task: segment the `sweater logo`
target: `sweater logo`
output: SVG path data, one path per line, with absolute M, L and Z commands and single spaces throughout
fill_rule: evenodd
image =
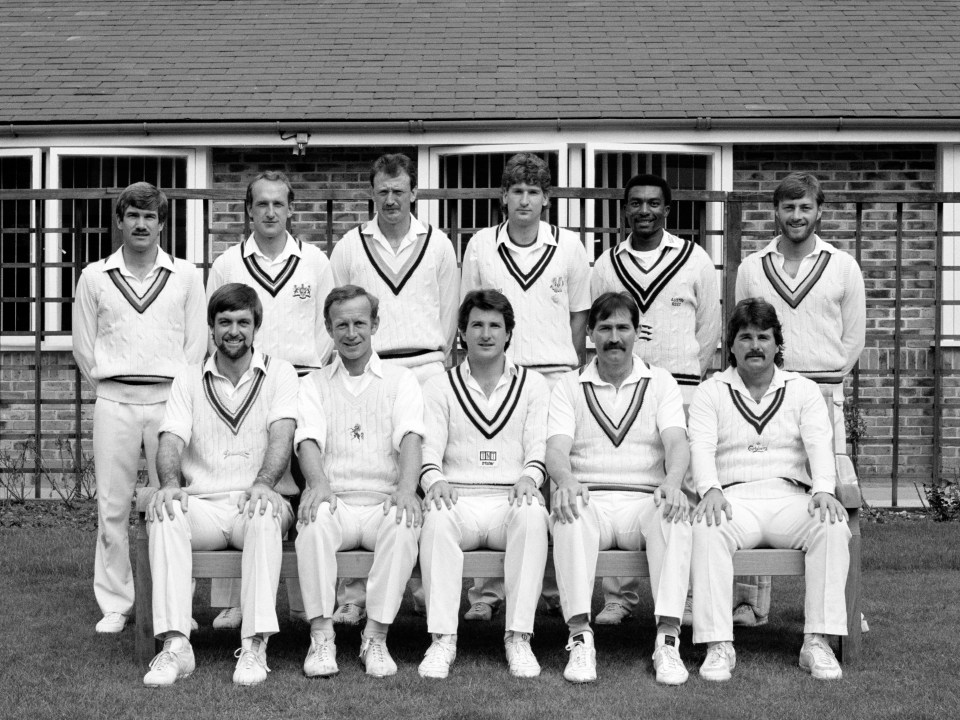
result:
M 295 285 L 293 289 L 293 297 L 298 298 L 304 300 L 311 298 L 311 286 L 308 284 L 304 284 L 302 285 Z
M 353 440 L 362 441 L 364 438 L 364 434 L 359 423 L 357 423 L 349 429 L 350 434 Z
M 748 445 L 748 451 L 752 453 L 763 453 L 768 451 L 768 446 L 760 442 L 756 442 Z
M 673 297 L 675 298 L 671 298 L 671 305 L 674 307 L 679 307 L 683 305 L 683 298 L 681 297 Z
M 249 459 L 251 455 L 250 451 L 246 450 L 224 450 L 223 456 L 225 460 L 226 459 L 233 456 L 241 457 L 245 459 Z
M 498 467 L 498 455 L 497 451 L 485 450 L 487 451 L 481 450 L 479 453 L 479 465 L 481 468 L 488 467 Z
M 550 288 L 553 293 L 559 294 L 565 292 L 566 282 L 564 276 L 555 276 L 550 283 Z

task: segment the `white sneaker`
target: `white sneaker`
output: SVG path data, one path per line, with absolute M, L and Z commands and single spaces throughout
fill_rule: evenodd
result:
M 630 618 L 632 614 L 631 611 L 618 602 L 611 602 L 606 604 L 599 614 L 595 617 L 595 623 L 601 625 L 618 625 L 624 620 Z
M 215 618 L 212 623 L 212 627 L 216 629 L 240 629 L 242 622 L 242 613 L 240 607 L 230 607 L 222 610 Z
M 490 604 L 483 602 L 475 602 L 467 611 L 463 616 L 464 620 L 473 621 L 490 621 L 494 613 L 494 609 Z
M 444 679 L 448 677 L 450 668 L 456 657 L 456 643 L 442 640 L 436 634 L 423 659 L 418 668 L 418 672 L 421 677 L 435 679 Z
M 571 638 L 565 648 L 571 653 L 563 675 L 566 680 L 575 683 L 585 683 L 595 681 L 597 677 L 596 668 L 596 656 L 593 633 L 585 632 Z
M 165 640 L 162 650 L 151 661 L 149 665 L 150 669 L 143 679 L 144 685 L 148 687 L 163 687 L 173 685 L 176 680 L 189 677 L 195 669 L 195 660 L 192 647 L 186 638 L 179 637 Z
M 96 625 L 96 633 L 111 634 L 120 633 L 124 628 L 128 620 L 128 616 L 117 612 L 107 612 Z
M 336 648 L 334 639 L 311 634 L 311 645 L 303 665 L 303 672 L 306 677 L 329 677 L 337 674 L 339 670 L 336 660 Z
M 717 682 L 728 681 L 731 677 L 731 672 L 736 666 L 736 654 L 732 642 L 718 642 L 708 648 L 707 656 L 700 668 L 699 673 L 701 677 L 707 680 Z
M 653 657 L 653 662 L 656 673 L 656 681 L 661 684 L 672 685 L 681 685 L 688 680 L 688 672 L 680 656 L 678 648 L 679 642 L 677 638 L 672 636 L 658 635 L 656 648 Z
M 842 679 L 842 670 L 832 650 L 825 640 L 819 637 L 809 637 L 805 637 L 798 662 L 801 668 L 808 671 L 815 679 L 824 680 Z
M 333 623 L 355 626 L 359 624 L 366 616 L 365 608 L 361 606 L 351 603 L 345 603 L 337 608 L 332 617 Z
M 511 640 L 506 641 L 505 650 L 510 672 L 513 677 L 522 678 L 531 678 L 539 676 L 541 668 L 532 650 L 530 642 L 530 634 L 525 633 L 518 636 L 515 634 Z
M 246 648 L 240 647 L 234 655 L 238 660 L 233 676 L 233 682 L 238 685 L 249 686 L 257 685 L 265 681 L 269 671 L 266 658 L 266 645 L 260 637 L 253 637 L 248 641 L 250 645 Z
M 364 662 L 367 674 L 379 678 L 395 675 L 397 671 L 397 667 L 386 646 L 386 639 L 383 635 L 373 637 L 363 637 L 360 652 L 360 657 Z

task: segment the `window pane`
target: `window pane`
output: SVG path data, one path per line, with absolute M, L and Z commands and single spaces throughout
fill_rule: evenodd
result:
M 31 287 L 31 267 L 13 267 L 12 264 L 31 263 L 31 209 L 29 200 L 5 199 L 0 202 L 0 297 L 13 299 L 3 301 L 0 305 L 0 332 L 26 332 L 30 330 L 32 316 L 34 312 Z M 0 157 L 0 190 L 31 189 L 32 157 Z

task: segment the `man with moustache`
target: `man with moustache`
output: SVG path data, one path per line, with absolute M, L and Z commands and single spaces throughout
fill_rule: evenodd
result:
M 416 490 L 422 464 L 423 398 L 413 371 L 383 362 L 372 348 L 372 340 L 379 328 L 378 299 L 361 287 L 349 285 L 332 289 L 325 302 L 326 327 L 337 351 L 333 363 L 306 376 L 301 383 L 295 443 L 307 484 L 298 513 L 297 562 L 312 642 L 303 667 L 306 677 L 327 677 L 337 673 L 334 619 L 337 573 L 336 552 L 362 547 L 375 553 L 368 579 L 367 622 L 362 634 L 360 655 L 369 676 L 381 678 L 396 674 L 397 668 L 386 646 L 387 633 L 399 609 L 404 589 L 416 563 L 422 511 Z
M 95 390 L 93 441 L 98 510 L 98 528 L 94 574 L 94 592 L 103 617 L 96 625 L 97 633 L 119 633 L 124 628 L 134 605 L 134 585 L 129 553 L 128 526 L 142 445 L 150 484 L 158 485 L 156 462 L 158 432 L 174 376 L 184 368 L 203 359 L 206 346 L 202 276 L 197 268 L 185 260 L 172 258 L 159 247 L 160 236 L 168 215 L 168 198 L 154 186 L 140 181 L 125 188 L 117 199 L 116 220 L 122 243 L 115 253 L 84 268 L 78 283 L 73 312 L 73 352 L 81 374 Z
M 633 353 L 640 314 L 635 302 L 625 293 L 604 293 L 591 305 L 587 328 L 598 352 L 596 358 L 581 372 L 566 373 L 554 387 L 550 405 L 546 459 L 548 472 L 557 485 L 551 520 L 554 543 L 554 561 L 564 618 L 568 626 L 570 657 L 563 677 L 573 683 L 593 682 L 597 676 L 593 634 L 589 622 L 598 551 L 613 548 L 646 551 L 657 626 L 653 659 L 657 682 L 673 685 L 683 684 L 689 675 L 679 655 L 679 631 L 689 580 L 692 531 L 688 518 L 688 501 L 681 488 L 689 460 L 682 400 L 677 383 L 665 369 L 648 365 Z
M 594 299 L 606 292 L 629 292 L 641 310 L 641 323 L 634 352 L 646 362 L 667 369 L 678 382 L 685 406 L 689 405 L 694 391 L 713 361 L 721 332 L 720 299 L 715 267 L 707 253 L 700 246 L 672 235 L 663 227 L 671 209 L 672 192 L 667 182 L 657 175 L 641 174 L 630 178 L 624 190 L 623 220 L 630 232 L 627 238 L 596 259 L 591 279 L 591 295 Z M 598 624 L 617 624 L 630 617 L 639 600 L 639 578 L 603 578 L 604 608 L 595 619 Z
M 700 500 L 693 517 L 693 610 L 694 642 L 708 644 L 707 655 L 699 674 L 708 681 L 728 681 L 735 666 L 731 593 L 735 550 L 766 547 L 804 550 L 806 571 L 804 640 L 798 664 L 816 679 L 839 679 L 843 675 L 826 636 L 847 634 L 845 585 L 849 562 L 847 513 L 835 495 L 837 479 L 827 410 L 815 383 L 795 373 L 782 370 L 784 337 L 774 306 L 760 298 L 749 298 L 737 303 L 727 328 L 730 367 L 701 384 L 690 407 L 690 443 L 693 474 Z
M 288 178 L 282 172 L 266 171 L 258 174 L 247 184 L 245 208 L 252 225 L 251 235 L 244 241 L 231 247 L 214 261 L 207 282 L 208 299 L 220 287 L 229 282 L 244 283 L 255 290 L 263 306 L 264 323 L 257 333 L 258 350 L 270 356 L 291 362 L 301 377 L 322 366 L 330 356 L 332 345 L 328 334 L 322 329 L 324 299 L 333 285 L 329 259 L 318 247 L 294 238 L 287 230 L 295 194 Z M 241 625 L 239 581 L 214 579 L 211 584 L 211 606 L 224 608 L 213 621 L 214 628 L 237 628 Z M 302 600 L 297 579 L 287 579 L 291 617 L 302 618 Z M 303 485 L 298 466 L 294 462 L 293 473 L 298 485 Z
M 295 369 L 283 359 L 270 357 L 253 348 L 254 336 L 262 321 L 262 307 L 254 289 L 239 283 L 227 283 L 212 294 L 208 308 L 208 321 L 216 350 L 206 361 L 183 370 L 174 380 L 160 433 L 157 463 L 161 485 L 147 508 L 150 566 L 153 579 L 153 621 L 157 636 L 165 643 L 142 681 L 149 687 L 169 686 L 193 673 L 196 661 L 190 644 L 192 591 L 192 550 L 242 549 L 241 606 L 241 646 L 232 680 L 238 685 L 257 685 L 267 678 L 266 648 L 269 637 L 278 631 L 275 603 L 281 565 L 282 537 L 295 520 L 289 502 L 281 496 L 296 491 L 288 469 L 296 420 L 298 387 Z
M 836 454 L 846 454 L 846 437 L 843 411 L 845 378 L 855 366 L 864 347 L 866 308 L 863 276 L 854 258 L 822 240 L 815 232 L 823 211 L 824 193 L 816 177 L 805 172 L 787 175 L 774 191 L 773 203 L 780 234 L 765 247 L 745 258 L 738 271 L 735 294 L 738 301 L 748 297 L 762 297 L 774 306 L 784 326 L 784 367 L 818 383 L 829 411 Z M 734 613 L 736 624 L 754 625 L 766 622 L 770 605 L 770 578 L 753 578 L 738 581 Z

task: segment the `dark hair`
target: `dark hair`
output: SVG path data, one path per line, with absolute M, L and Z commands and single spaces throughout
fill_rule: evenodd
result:
M 245 206 L 249 213 L 249 209 L 253 205 L 253 187 L 255 183 L 261 180 L 272 182 L 279 182 L 284 184 L 287 189 L 287 201 L 290 205 L 294 200 L 294 192 L 289 179 L 283 172 L 277 171 L 271 171 L 267 170 L 257 174 L 248 184 L 246 190 Z
M 168 201 L 166 195 L 152 184 L 145 182 L 136 182 L 126 187 L 118 197 L 116 208 L 117 219 L 122 221 L 128 207 L 133 207 L 137 209 L 156 211 L 160 223 L 165 223 L 168 216 Z
M 218 313 L 245 310 L 249 310 L 253 313 L 255 329 L 259 329 L 263 316 L 263 307 L 258 295 L 252 287 L 241 283 L 227 283 L 215 290 L 208 302 L 207 316 L 208 326 L 213 327 Z
M 783 179 L 774 191 L 773 202 L 774 207 L 778 207 L 782 200 L 793 200 L 805 197 L 808 194 L 812 194 L 815 198 L 818 206 L 822 205 L 825 197 L 819 181 L 814 175 L 807 173 L 792 173 Z
M 589 311 L 587 323 L 588 330 L 592 330 L 600 322 L 620 311 L 628 311 L 635 331 L 639 326 L 639 308 L 633 297 L 625 292 L 606 292 L 598 297 L 593 303 Z
M 379 157 L 374 163 L 371 169 L 369 179 L 372 188 L 376 175 L 382 173 L 390 178 L 397 177 L 403 173 L 409 176 L 411 191 L 417 188 L 417 175 L 415 165 L 407 155 L 400 153 L 395 154 L 385 154 Z
M 549 194 L 551 187 L 551 174 L 547 163 L 542 158 L 532 153 L 522 152 L 514 155 L 507 161 L 502 175 L 501 186 L 503 193 L 507 192 L 512 185 L 525 184 L 539 187 L 545 195 Z
M 503 317 L 505 329 L 510 336 L 515 328 L 515 315 L 511 304 L 506 296 L 497 290 L 489 289 L 481 289 L 468 292 L 460 306 L 458 314 L 458 329 L 462 332 L 466 331 L 471 311 L 475 309 L 500 313 Z M 509 348 L 510 344 L 509 336 L 504 349 Z
M 661 189 L 663 196 L 665 205 L 668 206 L 672 203 L 672 194 L 671 189 L 666 180 L 659 176 L 651 174 L 639 174 L 630 178 L 624 189 L 623 203 L 626 204 L 628 200 L 630 191 L 633 187 L 644 186 L 655 186 Z
M 359 286 L 350 284 L 333 288 L 326 297 L 324 304 L 324 317 L 325 323 L 328 327 L 330 323 L 330 309 L 336 303 L 345 302 L 358 297 L 366 297 L 371 307 L 370 317 L 372 322 L 378 318 L 379 299 L 375 296 Z
M 732 348 L 737 335 L 744 328 L 752 326 L 762 330 L 773 329 L 775 343 L 778 347 L 774 360 L 777 367 L 783 367 L 783 353 L 784 339 L 781 326 L 775 307 L 762 298 L 755 297 L 742 299 L 734 309 L 728 322 L 726 342 L 728 349 L 728 363 L 735 368 L 737 364 Z

